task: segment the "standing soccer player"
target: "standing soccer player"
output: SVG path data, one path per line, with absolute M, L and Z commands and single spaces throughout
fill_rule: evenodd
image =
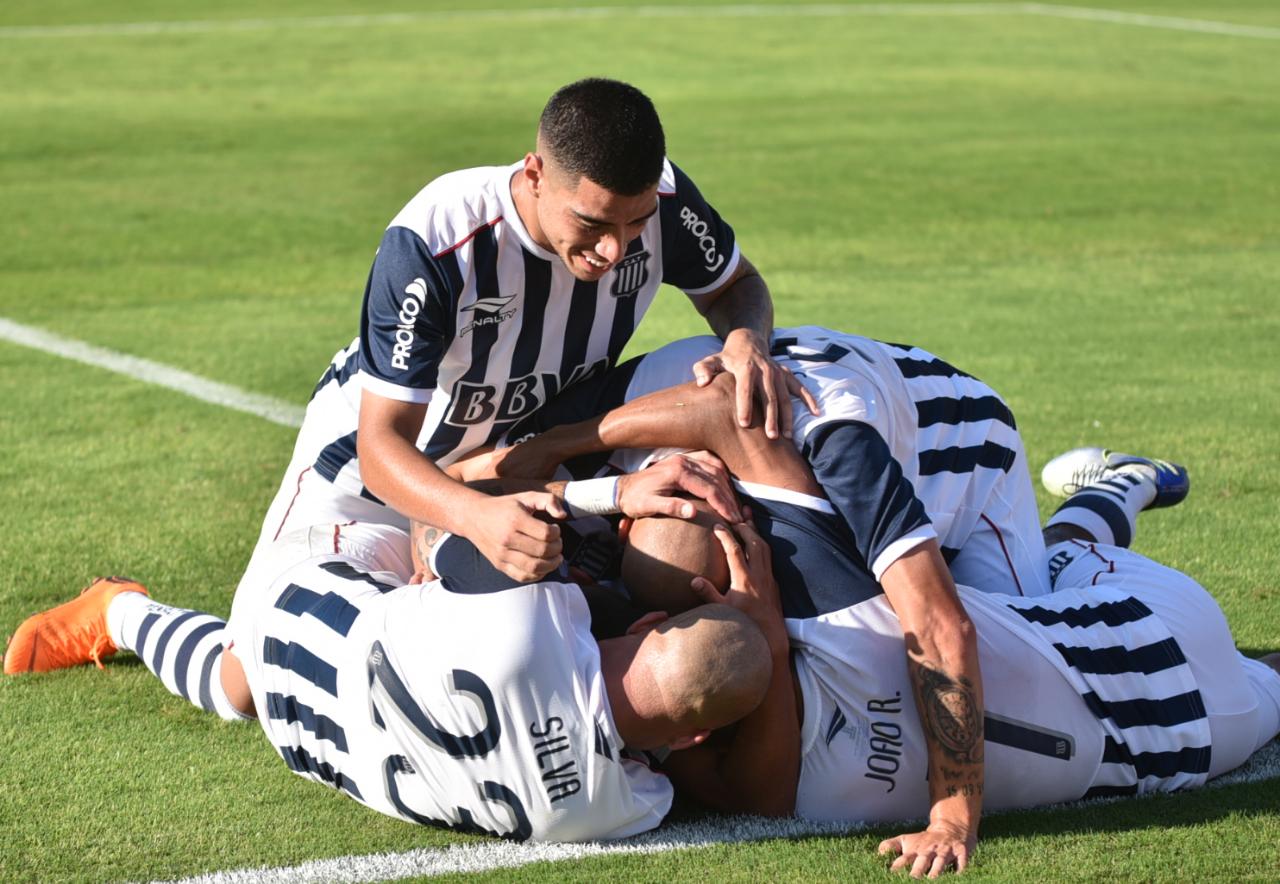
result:
M 316 390 L 291 465 L 262 532 L 264 542 L 307 524 L 358 521 L 405 525 L 412 518 L 469 538 L 494 565 L 515 579 L 536 579 L 560 563 L 559 530 L 534 516 L 536 509 L 560 510 L 560 502 L 543 495 L 484 496 L 451 479 L 443 470 L 460 455 L 488 443 L 561 390 L 614 363 L 663 282 L 682 288 L 724 343 L 721 351 L 700 361 L 694 370 L 703 383 L 721 371 L 736 377 L 739 420 L 746 424 L 758 397 L 770 435 L 790 431 L 790 391 L 799 387 L 768 356 L 773 306 L 765 283 L 739 249 L 732 231 L 684 173 L 666 159 L 663 129 L 651 101 L 634 87 L 612 80 L 588 79 L 565 86 L 550 99 L 540 119 L 536 150 L 514 165 L 451 172 L 428 185 L 391 221 L 368 279 L 358 340 L 337 355 Z

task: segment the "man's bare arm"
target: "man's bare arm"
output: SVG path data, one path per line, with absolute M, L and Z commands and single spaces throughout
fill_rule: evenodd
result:
M 790 435 L 793 421 L 791 392 L 807 395 L 793 376 L 769 357 L 774 317 L 772 299 L 765 281 L 747 258 L 741 255 L 738 268 L 728 283 L 713 295 L 703 314 L 712 329 L 725 343 L 721 352 L 699 361 L 693 368 L 697 385 L 707 385 L 719 372 L 727 372 L 735 378 L 735 420 L 741 427 L 751 426 L 758 413 L 768 439 L 784 438 Z M 816 402 L 809 396 L 805 403 L 817 414 Z M 756 411 L 756 398 L 763 404 L 763 414 Z
M 881 853 L 899 853 L 892 868 L 910 867 L 913 875 L 937 873 L 952 865 L 963 871 L 975 846 L 981 812 L 984 776 L 983 697 L 976 632 L 959 597 L 936 541 L 928 540 L 892 563 L 882 576 L 882 586 L 902 625 L 912 686 L 925 737 L 929 761 L 930 816 L 927 830 L 886 839 L 880 846 Z
M 426 405 L 402 402 L 366 392 L 362 395 L 357 444 L 362 480 L 372 493 L 409 518 L 467 537 L 494 566 L 516 580 L 533 580 L 560 565 L 561 545 L 558 527 L 535 518 L 534 513 L 542 510 L 564 516 L 560 503 L 549 495 L 533 493 L 492 498 L 473 490 L 450 478 L 415 446 L 426 412 Z
M 728 747 L 704 745 L 671 754 L 663 766 L 678 787 L 704 803 L 727 812 L 746 812 L 777 816 L 790 815 L 794 810 L 800 763 L 800 730 L 796 696 L 790 661 L 790 647 L 772 574 L 769 547 L 749 523 L 734 527 L 741 546 L 726 527 L 718 526 L 715 533 L 726 553 L 730 572 L 730 588 L 723 596 L 704 578 L 694 580 L 694 592 L 707 604 L 728 604 L 744 612 L 760 627 L 768 643 L 772 664 L 771 680 L 761 705 L 735 725 Z
M 808 467 L 789 438 L 770 439 L 757 427 L 742 427 L 735 418 L 736 390 L 732 376 L 721 374 L 705 386 L 688 383 L 651 393 L 589 420 L 553 428 L 510 449 L 494 453 L 494 467 L 499 475 L 547 475 L 561 462 L 580 455 L 626 448 L 653 448 L 668 447 L 710 451 L 719 457 L 733 475 L 741 480 L 823 496 Z

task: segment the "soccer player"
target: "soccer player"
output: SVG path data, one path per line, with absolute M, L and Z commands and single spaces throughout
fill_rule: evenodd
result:
M 933 810 L 928 834 L 957 849 L 975 838 L 981 812 L 983 687 L 974 625 L 954 587 L 957 581 L 991 592 L 1033 596 L 1049 591 L 1043 543 L 1023 447 L 1012 414 L 992 388 L 919 348 L 885 343 L 815 327 L 778 330 L 772 355 L 814 394 L 822 413 L 797 415 L 792 440 L 772 440 L 734 422 L 732 389 L 720 382 L 700 389 L 688 380 L 687 365 L 715 347 L 713 338 L 692 338 L 672 344 L 627 365 L 512 431 L 515 435 L 580 410 L 592 411 L 628 399 L 627 404 L 584 423 L 558 425 L 512 449 L 477 459 L 477 465 L 519 475 L 545 473 L 553 463 L 573 455 L 623 448 L 706 448 L 720 456 L 736 479 L 769 545 L 786 617 L 817 617 L 884 594 L 907 636 L 905 662 L 915 690 L 929 701 L 945 699 L 958 712 L 958 724 L 949 727 L 935 718 L 918 722 L 931 749 Z M 676 613 L 700 601 L 687 589 L 691 577 L 717 567 L 706 544 L 674 556 L 662 524 L 647 523 L 632 528 L 623 577 L 631 592 L 645 606 Z M 640 452 L 619 459 L 628 466 L 646 455 Z
M 560 502 L 536 495 L 488 497 L 468 489 L 444 471 L 457 457 L 492 440 L 559 392 L 614 363 L 663 282 L 683 289 L 723 342 L 692 369 L 703 382 L 722 371 L 736 378 L 740 419 L 748 422 L 757 397 L 770 433 L 789 429 L 793 380 L 767 356 L 773 309 L 767 286 L 740 250 L 732 229 L 705 200 L 689 177 L 666 158 L 662 125 L 649 99 L 629 84 L 590 78 L 568 85 L 552 96 L 541 116 L 535 150 L 513 165 L 455 171 L 431 182 L 400 211 L 384 234 L 367 283 L 357 340 L 337 354 L 316 388 L 285 479 L 263 525 L 263 544 L 301 526 L 355 520 L 406 527 L 411 518 L 467 536 L 496 567 L 520 581 L 539 577 L 558 565 L 562 548 L 557 527 L 534 516 L 539 508 L 560 513 Z
M 78 599 L 23 622 L 5 656 L 5 671 L 46 670 L 99 660 L 119 649 L 132 650 L 174 694 L 230 720 L 255 716 L 289 768 L 378 810 L 411 822 L 514 839 L 570 841 L 627 836 L 658 826 L 670 807 L 673 791 L 666 777 L 650 768 L 637 751 L 691 746 L 757 707 L 773 676 L 768 643 L 746 616 L 726 608 L 640 620 L 629 634 L 597 642 L 590 631 L 594 615 L 580 587 L 552 580 L 512 587 L 508 577 L 499 587 L 459 585 L 446 580 L 403 586 L 408 538 L 390 525 L 349 534 L 342 524 L 304 529 L 280 539 L 256 564 L 245 585 L 253 590 L 229 625 L 210 615 L 153 602 L 141 585 L 115 577 L 95 581 Z
M 1280 732 L 1280 653 L 1254 661 L 1237 653 L 1227 623 L 1214 599 L 1192 579 L 1114 544 L 1118 537 L 1131 538 L 1141 509 L 1174 504 L 1187 494 L 1186 471 L 1165 462 L 1120 456 L 1065 502 L 1047 526 L 1055 591 L 1027 599 L 961 586 L 958 590 L 977 630 L 985 690 L 985 739 L 975 750 L 986 757 L 985 806 L 994 809 L 1025 807 L 1099 796 L 1121 796 L 1194 787 L 1241 764 Z M 951 733 L 973 729 L 972 710 L 946 696 L 923 693 L 907 670 L 902 627 L 885 597 L 878 596 L 817 617 L 786 619 L 796 681 L 793 696 L 770 693 L 752 717 L 769 717 L 790 727 L 766 742 L 732 745 L 747 753 L 732 781 L 722 776 L 710 743 L 672 754 L 663 765 L 679 788 L 722 810 L 796 814 L 809 819 L 879 822 L 930 815 L 935 770 L 922 723 L 936 722 Z M 734 575 L 724 596 L 706 580 L 696 586 L 702 600 L 737 606 L 759 621 L 773 588 L 767 571 L 751 570 L 725 528 L 716 528 Z M 954 847 L 919 834 L 890 837 L 879 848 L 897 856 L 892 867 L 932 876 L 967 865 L 975 839 Z M 678 528 L 697 546 L 706 546 L 706 534 L 692 522 Z

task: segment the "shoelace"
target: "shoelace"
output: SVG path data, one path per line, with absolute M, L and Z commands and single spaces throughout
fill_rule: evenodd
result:
M 1078 469 L 1072 474 L 1069 481 L 1063 485 L 1068 495 L 1073 494 L 1094 483 L 1106 477 L 1111 469 L 1104 463 L 1092 463 Z
M 90 657 L 99 670 L 104 670 L 105 666 L 101 661 L 101 655 L 113 644 L 108 636 L 102 635 L 97 638 L 90 650 Z M 108 655 L 115 652 L 113 649 Z

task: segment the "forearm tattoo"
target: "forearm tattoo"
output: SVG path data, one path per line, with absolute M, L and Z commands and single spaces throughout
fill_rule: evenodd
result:
M 413 540 L 415 554 L 420 565 L 428 566 L 430 562 L 431 551 L 445 533 L 444 531 L 436 527 L 415 521 L 411 521 L 411 536 Z
M 953 679 L 945 673 L 911 660 L 909 665 L 920 714 L 926 735 L 932 736 L 951 764 L 969 765 L 982 763 L 984 756 L 982 715 L 977 703 L 973 684 L 966 678 Z M 942 773 L 947 780 L 968 779 L 971 773 L 943 766 Z M 981 783 L 971 783 L 949 791 L 953 794 L 975 794 L 968 789 L 976 785 L 977 793 L 981 793 Z

